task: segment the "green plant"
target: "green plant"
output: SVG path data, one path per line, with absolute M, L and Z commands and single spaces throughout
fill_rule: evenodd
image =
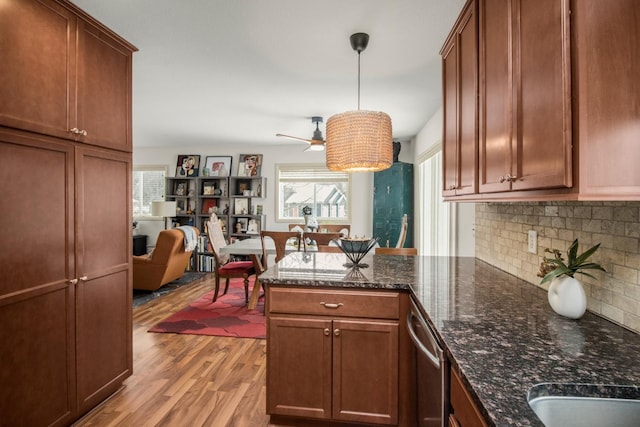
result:
M 540 284 L 550 281 L 555 278 L 565 275 L 573 278 L 575 274 L 580 274 L 596 279 L 592 275 L 581 270 L 598 270 L 607 272 L 602 266 L 596 263 L 587 261 L 597 250 L 601 244 L 599 243 L 579 255 L 577 254 L 578 248 L 578 239 L 575 239 L 569 247 L 567 254 L 567 260 L 565 264 L 560 251 L 556 249 L 545 249 L 545 252 L 554 254 L 554 258 L 544 257 L 538 275 L 543 278 Z

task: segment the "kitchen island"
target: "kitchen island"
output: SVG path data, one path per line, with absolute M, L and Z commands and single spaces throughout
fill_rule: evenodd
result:
M 506 426 L 539 426 L 543 425 L 527 404 L 527 394 L 532 386 L 542 383 L 614 384 L 633 386 L 627 390 L 637 393 L 640 382 L 640 367 L 636 358 L 640 351 L 640 336 L 589 312 L 579 320 L 568 320 L 554 313 L 548 305 L 546 291 L 474 258 L 422 257 L 367 255 L 363 261 L 370 267 L 356 270 L 344 267 L 346 256 L 335 253 L 292 253 L 262 275 L 261 282 L 267 287 L 311 289 L 331 291 L 337 289 L 361 289 L 409 293 L 442 343 L 454 370 L 459 374 L 472 399 L 489 425 Z

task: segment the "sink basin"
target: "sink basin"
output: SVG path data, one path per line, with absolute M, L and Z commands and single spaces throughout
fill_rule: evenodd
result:
M 637 387 L 627 386 L 594 385 L 584 384 L 554 384 L 549 383 L 535 385 L 529 390 L 528 397 L 529 405 L 546 427 L 568 427 L 573 426 L 588 427 L 595 426 L 619 427 L 638 426 L 640 421 L 640 391 Z

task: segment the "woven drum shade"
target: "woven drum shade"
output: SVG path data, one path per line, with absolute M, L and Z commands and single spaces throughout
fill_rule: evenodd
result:
M 389 168 L 393 162 L 393 147 L 391 118 L 384 112 L 357 110 L 334 115 L 328 119 L 326 127 L 326 162 L 328 170 L 353 172 L 372 171 L 379 171 Z

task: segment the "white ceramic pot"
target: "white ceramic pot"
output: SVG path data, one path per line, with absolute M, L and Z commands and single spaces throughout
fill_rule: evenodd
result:
M 548 301 L 554 311 L 563 316 L 573 319 L 577 319 L 583 316 L 586 310 L 587 304 L 587 300 L 585 291 L 581 282 L 573 277 L 566 276 L 562 276 L 552 280 L 548 292 Z

